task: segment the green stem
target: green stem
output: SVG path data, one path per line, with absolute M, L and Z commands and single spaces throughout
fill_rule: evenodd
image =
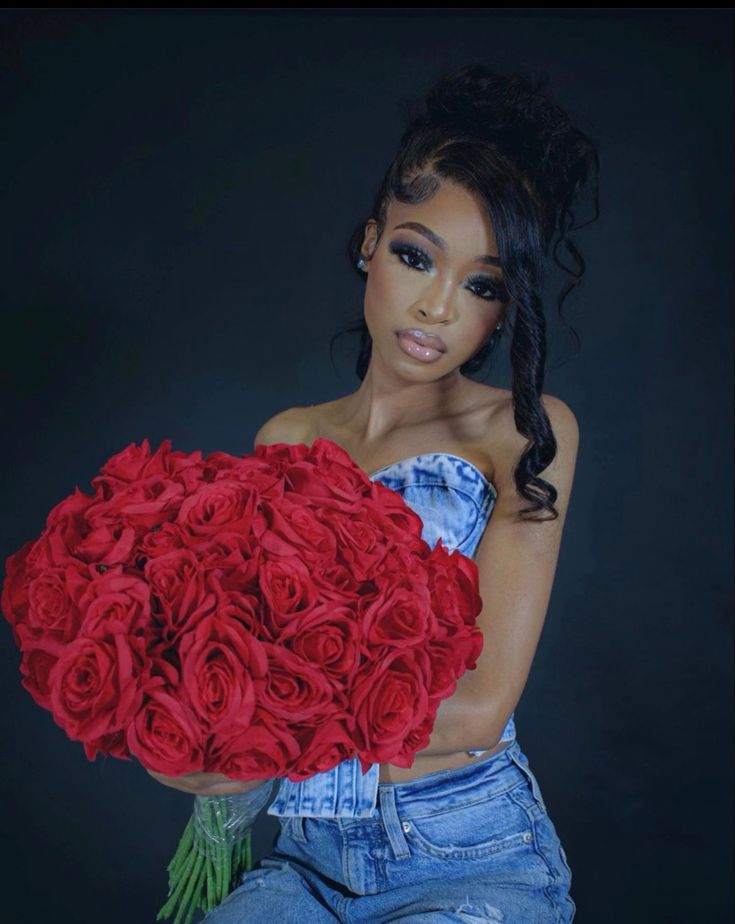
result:
M 244 843 L 244 865 L 246 873 L 252 869 L 252 853 L 251 830 L 248 830 Z
M 184 910 L 191 900 L 192 894 L 196 883 L 199 878 L 199 874 L 205 858 L 200 853 L 195 863 L 192 873 L 188 878 L 188 882 L 182 898 L 175 918 L 173 924 L 182 924 L 182 918 Z
M 215 905 L 215 872 L 211 858 L 209 858 L 207 865 L 207 875 L 206 879 L 207 897 L 207 911 L 211 910 Z
M 184 920 L 183 924 L 190 924 L 197 908 L 202 908 L 204 905 L 204 881 L 206 874 L 206 859 L 196 879 L 189 908 Z
M 169 868 L 174 868 L 179 864 L 191 846 L 192 842 L 194 820 L 192 815 L 189 820 L 180 839 L 178 846 L 171 861 Z
M 195 865 L 199 854 L 194 849 L 184 862 L 174 886 L 172 893 L 163 907 L 158 914 L 156 920 L 169 917 L 179 898 L 186 884 L 190 879 L 191 872 Z
M 180 877 L 182 871 L 185 867 L 190 862 L 192 855 L 196 852 L 193 844 L 190 844 L 186 853 L 182 854 L 181 858 L 177 861 L 176 865 L 169 868 L 170 876 L 171 881 L 177 881 Z

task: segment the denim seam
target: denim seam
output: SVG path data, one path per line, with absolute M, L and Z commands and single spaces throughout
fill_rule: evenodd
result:
M 475 495 L 453 484 L 443 481 L 418 480 L 413 482 L 402 482 L 397 492 L 400 494 L 403 489 L 418 487 L 439 487 L 462 495 L 471 501 L 475 509 L 475 520 L 471 528 L 461 541 L 457 542 L 456 549 L 466 545 L 471 536 L 475 533 L 480 522 L 480 514 L 484 507 L 484 504 L 479 504 Z
M 474 525 L 470 533 L 457 548 L 461 551 L 466 547 L 473 547 L 473 556 L 477 550 L 477 538 L 483 535 L 486 528 L 489 522 L 491 510 L 495 502 L 495 498 L 487 494 L 482 504 L 479 508 L 478 514 Z
M 409 807 L 403 805 L 401 815 L 407 819 L 421 819 L 438 817 L 444 814 L 450 813 L 460 808 L 467 808 L 481 804 L 487 803 L 488 799 L 494 799 L 500 796 L 508 794 L 524 784 L 524 780 L 522 780 L 501 791 L 496 792 L 486 793 L 482 797 L 470 802 L 461 801 L 454 803 L 446 808 L 433 812 L 421 814 L 412 814 Z M 512 800 L 517 804 L 517 800 Z
M 406 836 L 409 841 L 413 840 L 424 852 L 441 859 L 483 859 L 528 843 L 528 834 L 532 833 L 530 827 L 526 830 L 518 831 L 505 837 L 474 846 L 464 847 L 441 847 L 433 844 L 425 838 L 415 828 L 408 832 Z

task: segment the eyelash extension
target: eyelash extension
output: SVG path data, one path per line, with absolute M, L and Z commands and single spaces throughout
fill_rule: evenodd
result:
M 488 291 L 488 295 L 480 295 L 473 293 L 479 298 L 486 301 L 494 301 L 507 302 L 508 296 L 504 286 L 492 277 L 486 276 L 474 276 L 468 280 L 472 285 L 486 287 Z M 417 271 L 422 271 L 400 258 L 403 256 L 409 256 L 431 266 L 431 259 L 424 251 L 412 244 L 396 242 L 390 242 L 389 251 L 397 256 L 403 265 Z

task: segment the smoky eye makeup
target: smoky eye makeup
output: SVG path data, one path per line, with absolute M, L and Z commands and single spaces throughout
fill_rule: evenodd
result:
M 433 265 L 430 256 L 423 250 L 412 243 L 397 240 L 390 242 L 388 249 L 390 253 L 394 254 L 402 265 L 420 272 L 430 269 Z M 494 277 L 485 274 L 471 276 L 468 280 L 471 292 L 484 301 L 508 302 L 508 293 L 503 283 Z

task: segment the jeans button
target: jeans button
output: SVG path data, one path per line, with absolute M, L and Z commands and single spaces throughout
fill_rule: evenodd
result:
M 531 832 L 527 832 L 523 834 L 523 840 L 528 843 L 532 841 L 532 834 Z
M 410 831 L 411 827 L 410 823 L 406 821 L 405 820 L 402 824 L 403 831 L 406 832 Z

